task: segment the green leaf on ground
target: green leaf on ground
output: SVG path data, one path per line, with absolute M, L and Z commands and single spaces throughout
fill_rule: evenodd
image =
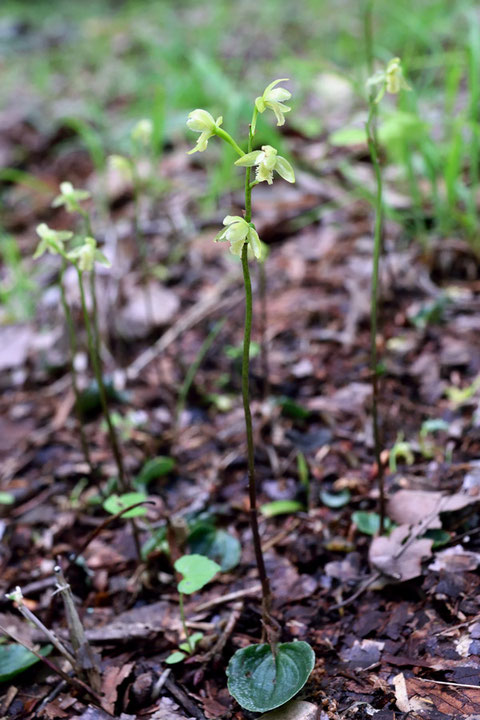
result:
M 13 644 L 3 645 L 0 646 L 0 682 L 5 682 L 32 666 L 40 661 L 36 656 L 20 644 L 14 643 Z M 41 655 L 46 656 L 53 650 L 53 645 L 47 645 L 39 651 Z
M 203 523 L 194 527 L 188 538 L 188 544 L 193 553 L 199 554 L 205 556 L 219 564 L 222 571 L 226 572 L 232 569 L 238 565 L 241 554 L 241 547 L 238 539 L 229 533 L 221 529 L 217 529 L 212 525 Z
M 266 517 L 273 517 L 278 515 L 291 514 L 299 511 L 304 510 L 304 506 L 301 502 L 290 500 L 277 500 L 262 505 L 260 508 L 261 513 Z
M 380 527 L 380 514 L 373 512 L 361 511 L 357 511 L 352 514 L 352 520 L 359 531 L 370 536 L 374 536 L 378 534 Z M 384 520 L 384 525 L 385 531 L 389 532 L 394 526 L 390 519 L 386 517 Z
M 306 683 L 315 663 L 315 656 L 311 647 L 304 641 L 278 644 L 275 659 L 268 644 L 257 644 L 238 650 L 231 659 L 227 669 L 228 687 L 231 694 L 244 709 L 254 712 L 266 712 L 282 705 L 296 695 Z
M 113 494 L 104 501 L 103 506 L 104 510 L 114 515 L 122 511 L 123 509 L 135 504 L 145 501 L 147 497 L 144 493 L 138 492 L 130 492 L 121 495 Z M 122 517 L 128 518 L 144 516 L 147 512 L 145 507 L 140 506 L 122 514 Z
M 166 456 L 158 456 L 147 461 L 143 466 L 135 481 L 135 486 L 147 486 L 152 481 L 167 474 L 173 470 L 175 466 L 175 462 L 173 458 Z
M 323 504 L 333 509 L 339 508 L 344 506 L 348 504 L 351 498 L 350 491 L 346 488 L 338 493 L 334 493 L 326 491 L 320 491 L 320 499 Z
M 217 563 L 202 555 L 198 554 L 193 554 L 189 555 L 184 555 L 175 562 L 175 570 L 184 576 L 178 585 L 178 591 L 187 594 L 191 594 L 203 588 L 222 569 Z

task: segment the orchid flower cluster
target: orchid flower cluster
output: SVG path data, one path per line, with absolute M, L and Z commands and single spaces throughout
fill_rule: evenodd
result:
M 194 148 L 190 150 L 189 154 L 206 151 L 210 138 L 217 136 L 231 145 L 240 157 L 235 161 L 235 165 L 249 169 L 255 167 L 255 179 L 252 183 L 248 174 L 249 183 L 248 192 L 256 185 L 262 182 L 273 183 L 275 172 L 289 183 L 295 183 L 295 175 L 291 164 L 283 157 L 279 155 L 277 149 L 269 145 L 262 146 L 260 150 L 252 151 L 251 146 L 255 133 L 258 115 L 263 113 L 268 109 L 274 113 L 279 127 L 285 123 L 285 114 L 292 109 L 284 103 L 291 98 L 291 93 L 285 88 L 276 86 L 288 79 L 277 79 L 268 85 L 263 94 L 255 99 L 249 138 L 249 151 L 245 153 L 231 136 L 222 127 L 224 117 L 220 116 L 216 119 L 207 111 L 202 109 L 193 110 L 188 116 L 187 127 L 200 135 Z M 227 215 L 223 221 L 225 227 L 217 235 L 214 241 L 229 241 L 231 253 L 240 257 L 245 244 L 249 245 L 255 257 L 260 260 L 263 254 L 262 245 L 254 225 L 248 215 L 247 207 L 245 217 Z
M 87 272 L 92 270 L 96 262 L 110 268 L 110 262 L 106 257 L 97 247 L 97 241 L 92 237 L 87 235 L 80 244 L 69 250 L 65 247 L 65 243 L 75 237 L 72 231 L 60 231 L 52 229 L 46 223 L 42 223 L 35 228 L 40 240 L 33 257 L 35 260 L 47 252 L 54 255 L 58 255 L 75 266 L 81 272 Z M 80 203 L 91 197 L 88 191 L 74 188 L 70 182 L 63 182 L 60 186 L 60 194 L 52 201 L 52 207 L 59 207 L 64 206 L 68 212 L 80 212 L 83 216 L 84 212 Z
M 386 92 L 390 94 L 397 94 L 402 90 L 411 90 L 411 89 L 404 77 L 401 59 L 397 57 L 390 60 L 384 69 L 378 71 L 367 80 L 367 87 L 372 88 L 379 85 L 379 91 L 373 101 L 376 105 L 380 102 Z

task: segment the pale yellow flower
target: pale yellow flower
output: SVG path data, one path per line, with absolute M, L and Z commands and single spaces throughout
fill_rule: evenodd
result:
M 256 182 L 266 181 L 270 185 L 273 181 L 273 172 L 275 171 L 288 182 L 295 183 L 295 176 L 293 168 L 287 160 L 283 157 L 278 155 L 277 150 L 269 145 L 264 145 L 261 150 L 248 153 L 235 161 L 235 165 L 246 167 L 256 166 Z

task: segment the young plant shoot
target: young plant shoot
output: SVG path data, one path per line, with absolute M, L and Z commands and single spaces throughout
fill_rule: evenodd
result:
M 392 94 L 398 94 L 401 89 L 410 89 L 404 78 L 400 58 L 392 58 L 384 70 L 379 71 L 369 78 L 367 85 L 369 92 L 369 111 L 366 126 L 367 143 L 375 175 L 376 189 L 374 204 L 375 214 L 373 255 L 372 264 L 370 336 L 371 340 L 370 356 L 371 364 L 372 392 L 372 417 L 375 459 L 378 475 L 379 495 L 380 535 L 384 530 L 386 505 L 384 481 L 384 468 L 382 458 L 382 446 L 378 416 L 379 378 L 377 343 L 378 317 L 378 289 L 380 254 L 381 254 L 383 225 L 383 194 L 382 175 L 376 133 L 377 106 L 386 92 Z M 375 87 L 379 88 L 375 95 Z
M 217 563 L 202 555 L 196 554 L 181 556 L 174 564 L 175 570 L 183 576 L 182 580 L 178 583 L 177 588 L 179 592 L 179 606 L 182 625 L 185 637 L 185 641 L 179 645 L 179 650 L 173 652 L 165 661 L 168 664 L 175 664 L 182 661 L 189 655 L 193 654 L 198 643 L 203 638 L 203 633 L 197 632 L 190 635 L 188 629 L 185 616 L 183 599 L 185 594 L 189 595 L 201 589 L 214 578 L 214 576 L 222 569 Z
M 255 712 L 266 712 L 282 705 L 296 695 L 306 682 L 314 666 L 314 650 L 305 642 L 278 643 L 279 630 L 271 616 L 271 592 L 261 547 L 258 519 L 252 419 L 249 398 L 249 365 L 252 319 L 252 291 L 249 264 L 249 250 L 258 261 L 262 256 L 262 244 L 252 220 L 252 189 L 261 182 L 273 183 L 276 173 L 290 183 L 296 182 L 293 167 L 270 145 L 263 145 L 260 150 L 254 150 L 253 145 L 258 115 L 268 110 L 273 111 L 279 127 L 285 123 L 285 114 L 291 110 L 285 103 L 292 95 L 286 88 L 276 87 L 287 79 L 280 79 L 271 83 L 260 97 L 255 99 L 245 154 L 238 143 L 222 128 L 222 116 L 215 120 L 207 111 L 198 109 L 190 113 L 187 124 L 190 129 L 200 133 L 197 143 L 190 153 L 206 151 L 210 138 L 217 136 L 232 146 L 239 156 L 234 165 L 245 168 L 245 207 L 243 217 L 227 215 L 223 220 L 224 227 L 214 240 L 230 242 L 230 252 L 241 258 L 245 292 L 245 315 L 242 366 L 242 392 L 246 432 L 248 467 L 248 486 L 250 505 L 250 520 L 255 556 L 262 588 L 262 611 L 263 633 L 267 642 L 253 645 L 238 650 L 231 659 L 227 671 L 229 690 L 242 707 Z M 251 179 L 251 169 L 255 167 L 255 178 Z

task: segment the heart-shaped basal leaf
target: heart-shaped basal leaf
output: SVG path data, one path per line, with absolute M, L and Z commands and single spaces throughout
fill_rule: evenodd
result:
M 186 594 L 192 594 L 206 585 L 221 569 L 217 563 L 204 556 L 197 554 L 192 554 L 183 556 L 176 561 L 174 566 L 176 570 L 185 577 L 179 582 L 178 587 L 179 592 Z
M 266 712 L 284 704 L 296 695 L 305 684 L 315 665 L 315 655 L 309 644 L 301 641 L 278 644 L 277 655 L 275 659 L 268 644 L 257 644 L 238 650 L 231 659 L 227 669 L 228 687 L 231 694 L 243 708 L 255 712 Z
M 241 547 L 239 541 L 234 536 L 223 530 L 214 528 L 216 527 L 203 523 L 194 527 L 188 538 L 188 544 L 193 553 L 197 553 L 208 557 L 216 562 L 220 565 L 222 572 L 227 572 L 235 567 L 239 562 L 241 554 Z

